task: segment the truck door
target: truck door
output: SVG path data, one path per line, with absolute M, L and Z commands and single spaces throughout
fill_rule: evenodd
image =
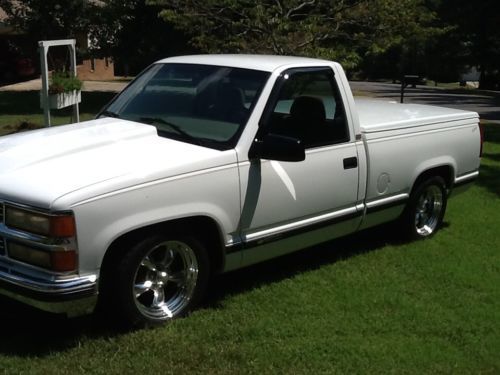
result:
M 242 163 L 240 169 L 242 192 L 242 214 L 239 228 L 244 247 L 243 263 L 249 264 L 354 231 L 360 221 L 360 214 L 356 207 L 358 188 L 358 159 L 354 137 L 350 129 L 333 70 L 329 67 L 292 69 L 282 73 L 278 79 L 269 100 L 267 108 L 264 112 L 256 139 L 272 134 L 299 139 L 305 147 L 305 160 L 297 162 L 288 162 L 260 159 Z

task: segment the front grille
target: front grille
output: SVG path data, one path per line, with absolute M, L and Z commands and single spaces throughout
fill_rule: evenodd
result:
M 0 236 L 0 256 L 1 256 L 5 255 L 6 251 L 5 250 L 5 242 L 4 238 Z M 4 221 L 4 204 L 0 202 L 0 223 L 1 225 Z
M 0 237 L 0 256 L 4 256 L 6 254 L 5 247 L 5 241 L 3 237 Z
M 4 256 L 6 253 L 6 247 L 5 240 L 4 238 L 0 236 L 0 256 Z M 1 201 L 0 203 L 0 224 L 3 224 L 4 220 L 4 205 Z

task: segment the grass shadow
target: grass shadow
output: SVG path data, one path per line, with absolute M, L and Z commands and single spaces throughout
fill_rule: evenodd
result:
M 399 243 L 394 237 L 394 231 L 388 226 L 363 231 L 355 236 L 350 236 L 307 249 L 246 268 L 215 277 L 202 308 L 216 309 L 221 307 L 221 302 L 229 296 L 246 292 L 263 285 L 276 283 L 302 273 L 316 270 L 323 266 L 361 254 L 379 249 L 389 243 Z M 83 339 L 94 338 L 104 338 L 118 336 L 127 331 L 103 325 L 107 323 L 95 315 L 69 319 L 64 316 L 46 313 L 0 296 L 0 303 L 2 307 L 0 314 L 0 319 L 3 323 L 2 334 L 0 338 L 0 354 L 25 357 L 32 356 L 46 356 L 58 352 L 66 351 L 79 346 Z
M 484 141 L 494 143 L 500 143 L 500 125 L 491 123 L 485 123 L 483 124 L 484 134 Z
M 484 135 L 484 140 L 489 143 L 485 147 L 480 168 L 480 172 L 477 184 L 484 187 L 497 196 L 500 197 L 500 152 L 498 152 L 498 144 L 500 144 L 500 125 L 492 123 L 483 123 Z
M 491 153 L 483 153 L 482 157 L 486 159 L 489 159 L 495 162 L 500 162 L 500 152 L 499 154 Z
M 80 105 L 80 111 L 83 113 L 87 113 L 96 114 L 108 103 L 118 94 L 114 92 L 82 92 L 82 101 Z
M 82 338 L 97 335 L 105 335 L 104 331 L 100 331 L 93 316 L 69 319 L 65 316 L 47 313 L 9 299 L 0 295 L 0 303 L 2 307 L 0 314 L 0 319 L 2 323 L 2 334 L 0 338 L 0 352 L 5 355 L 26 356 L 44 356 L 57 351 L 63 351 L 77 346 Z
M 500 167 L 491 165 L 481 165 L 479 177 L 477 181 L 478 185 L 482 186 L 486 188 L 491 192 L 497 195 L 497 197 L 500 197 Z
M 15 91 L 2 91 L 0 94 L 0 113 L 4 115 L 36 115 L 41 114 L 44 112 L 40 107 L 39 91 L 25 91 L 21 92 Z M 116 95 L 116 93 L 110 92 L 82 92 L 82 101 L 79 106 L 81 113 L 88 113 L 95 114 Z M 54 115 L 68 116 L 71 112 L 71 107 L 55 111 L 52 111 Z
M 275 283 L 295 276 L 299 274 L 316 270 L 324 266 L 343 260 L 380 249 L 387 245 L 393 245 L 405 243 L 395 234 L 394 223 L 390 223 L 331 241 L 239 270 L 217 276 L 213 282 L 205 306 L 209 308 L 219 308 L 222 302 L 227 296 L 246 292 L 264 285 Z
M 22 114 L 27 115 L 43 113 L 40 108 L 39 91 L 12 92 L 8 91 L 2 91 L 0 94 L 0 112 L 4 115 L 15 115 Z

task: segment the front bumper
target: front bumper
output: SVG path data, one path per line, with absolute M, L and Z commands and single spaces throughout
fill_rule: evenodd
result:
M 7 227 L 5 223 L 5 205 L 0 201 L 0 294 L 45 311 L 56 313 L 63 313 L 69 316 L 77 316 L 92 312 L 97 302 L 97 274 L 77 275 L 71 272 L 53 272 L 10 258 L 8 247 L 9 241 L 14 241 L 32 248 L 47 251 L 65 250 L 65 245 L 72 249 L 76 247 L 68 239 L 59 243 L 54 243 L 47 238 Z
M 15 271 L 4 266 L 3 261 L 0 265 L 0 294 L 48 312 L 65 314 L 70 317 L 78 316 L 90 313 L 94 310 L 97 300 L 97 279 L 95 275 L 80 277 L 73 277 L 64 279 L 40 280 L 15 273 Z

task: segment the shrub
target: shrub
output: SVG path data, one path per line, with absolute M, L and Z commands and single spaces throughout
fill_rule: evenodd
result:
M 76 90 L 81 90 L 82 86 L 82 81 L 75 76 L 73 76 L 68 72 L 55 71 L 57 72 L 53 72 L 49 86 L 49 94 L 57 94 L 71 91 Z

